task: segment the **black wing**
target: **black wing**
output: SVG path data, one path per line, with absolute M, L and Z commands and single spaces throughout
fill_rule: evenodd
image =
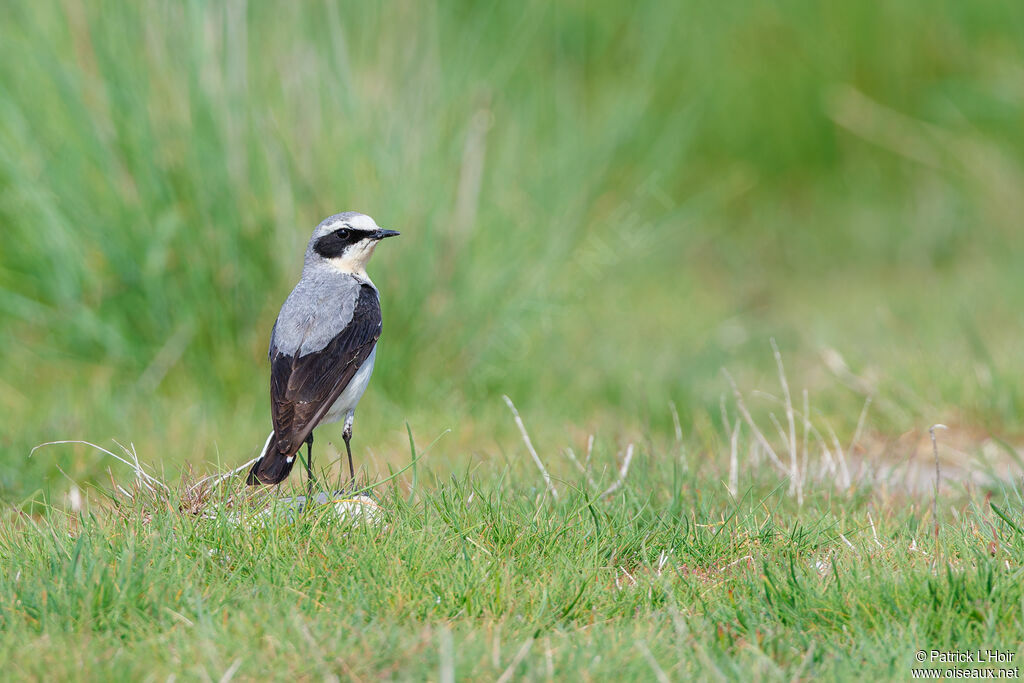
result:
M 378 296 L 372 286 L 362 285 L 348 326 L 323 349 L 306 355 L 293 357 L 279 352 L 271 352 L 271 406 L 275 440 L 275 449 L 280 456 L 288 457 L 293 456 L 347 386 L 372 351 L 381 333 L 381 315 Z

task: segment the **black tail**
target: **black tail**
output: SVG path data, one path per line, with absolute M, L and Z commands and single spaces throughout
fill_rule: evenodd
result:
M 260 458 L 254 463 L 248 474 L 246 481 L 247 485 L 257 485 L 261 484 L 270 485 L 278 484 L 288 477 L 295 461 L 294 453 L 289 459 L 277 449 L 276 435 L 271 434 L 264 448 Z

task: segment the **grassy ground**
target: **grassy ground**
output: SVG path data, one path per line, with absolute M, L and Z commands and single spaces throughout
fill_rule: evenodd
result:
M 867 486 L 838 490 L 829 482 L 815 481 L 801 508 L 767 466 L 743 468 L 734 498 L 712 464 L 692 461 L 662 434 L 652 446 L 636 449 L 619 489 L 602 496 L 618 479 L 622 460 L 598 441 L 584 471 L 558 459 L 553 500 L 537 470 L 476 464 L 451 478 L 429 476 L 429 453 L 399 479 L 376 489 L 383 513 L 375 522 L 339 523 L 329 509 L 314 510 L 290 523 L 255 517 L 266 501 L 242 501 L 236 480 L 188 511 L 147 501 L 122 502 L 118 515 L 87 501 L 77 513 L 37 509 L 34 517 L 10 515 L 0 532 L 0 640 L 9 676 L 42 679 L 282 678 L 509 679 L 782 679 L 909 678 L 918 650 L 994 648 L 1016 652 L 1024 624 L 1022 500 L 1017 487 L 963 487 L 943 495 L 937 539 L 929 499 L 881 493 Z
M 259 3 L 146 3 L 98 8 L 50 1 L 8 3 L 0 30 L 0 497 L 11 511 L 1 528 L 0 615 L 5 659 L 27 674 L 188 673 L 256 677 L 262 672 L 383 676 L 502 675 L 531 637 L 512 675 L 656 673 L 779 677 L 837 675 L 863 668 L 886 677 L 906 676 L 914 646 L 1017 646 L 1020 634 L 1018 452 L 1022 437 L 1024 188 L 1024 12 L 1017 3 L 900 2 L 824 4 L 803 0 L 716 2 L 305 3 L 284 13 Z M 239 465 L 255 455 L 268 430 L 266 343 L 277 310 L 298 275 L 305 240 L 322 216 L 355 208 L 404 233 L 381 247 L 369 269 L 383 296 L 384 329 L 374 378 L 356 421 L 356 460 L 371 480 L 409 464 L 407 423 L 421 446 L 448 430 L 419 468 L 378 489 L 387 526 L 346 531 L 311 520 L 259 531 L 158 506 L 119 515 L 94 491 L 81 511 L 75 493 L 105 479 L 111 459 L 82 444 L 29 451 L 54 438 L 129 443 L 163 480 Z M 634 443 L 633 466 L 621 490 L 602 497 L 562 452 L 584 453 L 591 433 L 606 486 Z M 501 396 L 513 398 L 563 496 L 550 501 Z M 929 426 L 942 421 L 939 547 L 931 535 Z M 770 339 L 784 358 L 795 422 L 791 428 Z M 316 442 L 332 460 L 339 431 L 326 428 Z

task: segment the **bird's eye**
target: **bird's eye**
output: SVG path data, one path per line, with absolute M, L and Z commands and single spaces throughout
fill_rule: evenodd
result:
M 349 229 L 344 228 L 339 230 L 334 233 L 341 239 L 348 239 L 350 235 Z

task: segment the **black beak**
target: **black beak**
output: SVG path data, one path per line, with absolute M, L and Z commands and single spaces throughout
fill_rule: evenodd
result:
M 379 229 L 370 235 L 372 239 L 378 240 L 386 238 L 400 235 L 400 232 L 393 230 Z

